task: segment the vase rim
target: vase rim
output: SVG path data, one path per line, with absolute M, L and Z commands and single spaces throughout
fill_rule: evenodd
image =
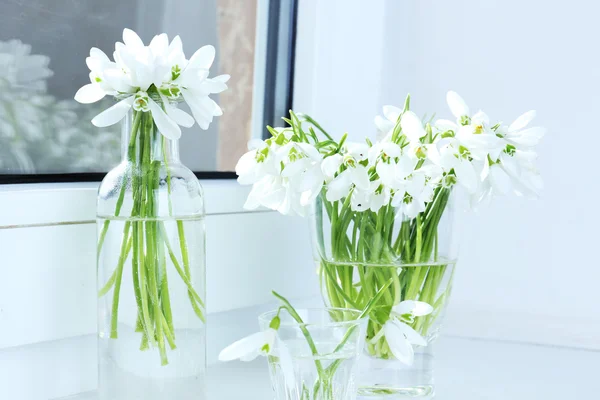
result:
M 368 316 L 360 317 L 362 311 L 356 309 L 333 307 L 309 307 L 307 308 L 300 308 L 295 310 L 300 314 L 306 314 L 332 312 L 340 312 L 353 314 L 353 318 L 349 319 L 345 315 L 343 321 L 315 322 L 310 322 L 299 323 L 294 320 L 281 320 L 280 326 L 291 327 L 307 327 L 309 326 L 316 327 L 314 326 L 331 328 L 351 325 L 355 325 L 364 321 L 368 318 Z M 259 322 L 264 326 L 269 326 L 269 324 L 272 319 L 279 311 L 275 309 L 259 315 Z

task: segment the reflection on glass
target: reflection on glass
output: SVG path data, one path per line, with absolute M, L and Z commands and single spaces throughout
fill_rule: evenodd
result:
M 118 125 L 97 129 L 90 122 L 93 117 L 112 104 L 111 98 L 92 105 L 82 106 L 72 99 L 78 88 L 89 81 L 83 61 L 92 45 L 110 54 L 124 27 L 134 28 L 145 41 L 160 32 L 183 36 L 187 53 L 206 44 L 214 44 L 221 57 L 215 61 L 216 73 L 225 70 L 231 73 L 231 93 L 216 99 L 230 117 L 225 121 L 214 123 L 207 132 L 196 126 L 185 131 L 181 141 L 181 156 L 184 163 L 196 171 L 232 171 L 239 156 L 245 152 L 245 145 L 251 136 L 255 41 L 257 0 L 246 0 L 242 6 L 237 0 L 133 0 L 126 2 L 115 0 L 82 0 L 75 2 L 68 0 L 31 0 L 24 3 L 0 3 L 0 174 L 106 172 L 119 162 L 120 131 Z
M 3 144 L 0 148 L 0 167 L 4 173 L 13 173 L 94 171 L 102 170 L 118 161 L 119 136 L 115 128 L 97 130 L 89 124 L 89 112 L 71 99 L 61 100 L 47 92 L 47 80 L 55 74 L 48 66 L 50 61 L 49 57 L 31 53 L 31 46 L 16 39 L 8 41 L 0 41 L 0 137 Z M 104 156 L 98 157 L 100 151 Z

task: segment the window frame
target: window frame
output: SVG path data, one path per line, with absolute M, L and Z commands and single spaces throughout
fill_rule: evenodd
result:
M 268 4 L 265 63 L 264 88 L 259 89 L 264 91 L 262 110 L 262 125 L 263 131 L 261 136 L 265 138 L 269 136 L 266 126 L 279 126 L 281 122 L 278 116 L 285 116 L 292 106 L 297 18 L 298 5 L 296 0 L 267 0 Z M 107 172 L 51 173 L 17 174 L 0 174 L 0 185 L 15 184 L 63 183 L 76 182 L 101 182 Z M 221 180 L 236 179 L 238 175 L 233 171 L 193 171 L 197 178 L 201 180 Z M 280 33 L 286 33 L 285 37 L 281 38 Z

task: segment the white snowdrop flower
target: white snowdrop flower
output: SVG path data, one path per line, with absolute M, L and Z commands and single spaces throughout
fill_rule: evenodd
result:
M 230 345 L 221 351 L 218 357 L 219 361 L 226 362 L 228 361 L 239 360 L 248 362 L 253 360 L 260 355 L 270 355 L 274 349 L 275 342 L 277 337 L 277 331 L 271 327 L 263 331 L 255 333 L 239 340 Z
M 427 346 L 427 341 L 409 325 L 413 322 L 415 317 L 430 315 L 433 309 L 429 304 L 418 301 L 407 300 L 400 303 L 393 307 L 389 320 L 384 324 L 383 328 L 379 333 L 384 336 L 395 358 L 407 365 L 412 365 L 414 361 L 414 350 L 413 345 L 422 346 Z M 377 335 L 370 341 L 373 343 L 377 342 L 382 336 Z
M 267 175 L 277 173 L 274 151 L 262 140 L 254 139 L 248 143 L 249 152 L 245 153 L 238 161 L 236 165 L 235 170 L 238 176 L 238 182 L 241 184 L 254 184 L 263 178 Z

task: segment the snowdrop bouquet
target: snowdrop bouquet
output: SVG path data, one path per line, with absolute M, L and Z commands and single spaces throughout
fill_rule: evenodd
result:
M 100 49 L 92 48 L 86 62 L 90 72 L 90 83 L 79 89 L 74 99 L 83 104 L 96 102 L 108 95 L 120 101 L 95 117 L 91 122 L 98 127 L 110 126 L 122 120 L 131 109 L 137 112 L 150 113 L 159 131 L 168 139 L 178 139 L 182 134 L 179 126 L 192 127 L 195 120 L 202 129 L 207 129 L 214 116 L 222 116 L 222 109 L 208 95 L 223 92 L 227 87 L 228 75 L 221 75 L 214 78 L 207 77 L 215 56 L 215 48 L 209 45 L 201 48 L 188 60 L 183 52 L 181 39 L 178 35 L 169 43 L 167 35 L 163 33 L 154 37 L 147 47 L 135 32 L 127 28 L 123 32 L 123 43 L 116 42 L 113 61 Z M 192 112 L 193 117 L 177 107 L 177 103 L 186 101 Z
M 250 209 L 262 206 L 290 215 L 311 215 L 313 238 L 325 298 L 332 306 L 362 309 L 388 278 L 393 281 L 370 320 L 367 335 L 369 355 L 379 358 L 394 358 L 411 365 L 413 358 L 412 345 L 424 346 L 428 343 L 422 338 L 434 335 L 434 323 L 445 305 L 450 291 L 454 256 L 450 250 L 446 220 L 452 220 L 449 209 L 455 189 L 462 188 L 468 193 L 473 206 L 494 196 L 512 192 L 534 198 L 543 186 L 535 164 L 535 147 L 545 133 L 544 128 L 528 127 L 535 115 L 534 110 L 525 113 L 509 125 L 493 122 L 481 111 L 472 114 L 460 95 L 451 91 L 446 97 L 453 119 L 423 120 L 410 110 L 410 95 L 402 108 L 384 106 L 383 115 L 375 118 L 378 135 L 375 141 L 350 142 L 344 134 L 338 141 L 310 116 L 291 112 L 285 128 L 269 128 L 272 138 L 250 141 L 250 151 L 241 157 L 236 168 L 239 183 L 253 185 L 245 206 Z
M 141 333 L 141 350 L 158 347 L 162 365 L 168 364 L 167 345 L 173 350 L 176 346 L 173 305 L 175 297 L 171 295 L 167 275 L 169 269 L 182 280 L 176 283 L 182 288 L 196 317 L 204 323 L 204 302 L 194 284 L 193 267 L 204 268 L 203 225 L 199 229 L 188 219 L 204 212 L 198 180 L 179 161 L 176 140 L 182 135 L 180 126 L 191 127 L 196 121 L 202 129 L 207 129 L 214 117 L 222 114 L 220 107 L 208 96 L 226 90 L 227 74 L 209 79 L 209 71 L 215 56 L 214 46 L 204 46 L 187 59 L 183 51 L 181 39 L 177 35 L 170 43 L 165 33 L 154 37 L 146 46 L 135 32 L 126 28 L 123 32 L 123 43 L 117 41 L 112 61 L 101 49 L 92 48 L 85 62 L 90 70 L 90 83 L 78 90 L 74 98 L 81 103 L 94 103 L 109 95 L 116 99 L 116 103 L 91 119 L 96 127 L 105 127 L 124 121 L 123 162 L 107 175 L 100 188 L 98 212 L 99 222 L 98 248 L 99 280 L 108 270 L 107 279 L 99 284 L 99 297 L 113 296 L 108 310 L 100 312 L 109 320 L 110 328 L 106 335 L 113 339 L 118 338 L 119 307 L 125 264 L 131 263 L 131 277 L 137 310 L 136 332 Z M 178 107 L 184 102 L 188 105 L 194 117 Z M 105 242 L 118 241 L 114 254 Z M 196 203 L 190 206 L 190 195 Z M 189 240 L 186 233 L 193 235 Z M 177 216 L 183 214 L 187 219 Z

